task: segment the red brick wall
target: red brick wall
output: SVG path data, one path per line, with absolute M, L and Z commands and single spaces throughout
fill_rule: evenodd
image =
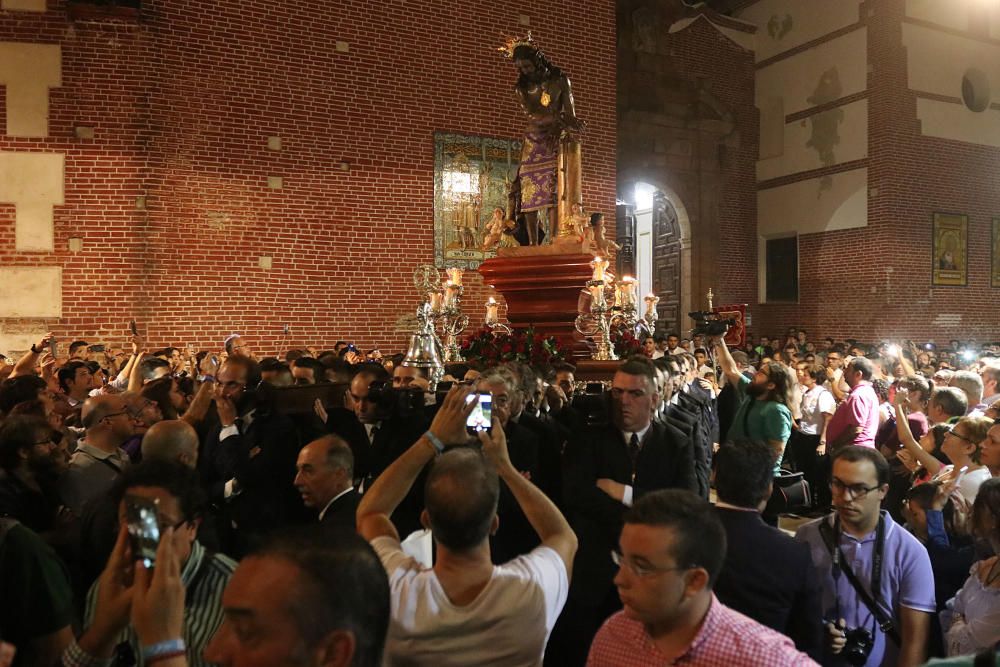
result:
M 48 256 L 13 254 L 13 207 L 0 208 L 0 262 L 61 264 L 64 268 L 64 318 L 50 323 L 61 335 L 101 339 L 122 336 L 129 317 L 145 324 L 153 344 L 217 344 L 228 332 L 241 331 L 261 351 L 305 343 L 328 346 L 341 337 L 392 352 L 403 348 L 407 335 L 393 332 L 394 321 L 417 306 L 410 275 L 414 266 L 433 261 L 433 131 L 517 137 L 524 121 L 513 95 L 514 68 L 495 51 L 504 33 L 522 34 L 517 15 L 529 12 L 533 32 L 549 56 L 572 76 L 578 115 L 589 123 L 584 152 L 584 198 L 595 209 L 613 213 L 615 200 L 615 79 L 614 6 L 611 0 L 556 0 L 538 11 L 509 0 L 487 3 L 468 0 L 359 2 L 150 0 L 137 23 L 70 23 L 60 0 L 44 15 L 0 12 L 0 40 L 60 43 L 63 49 L 63 87 L 52 93 L 50 139 L 31 143 L 0 137 L 0 150 L 40 149 L 67 152 L 66 204 L 56 211 L 56 254 Z M 468 275 L 465 305 L 474 326 L 481 322 L 486 293 L 477 275 Z M 73 139 L 74 124 L 95 126 L 95 140 Z M 69 236 L 84 236 L 84 251 L 73 256 L 65 248 Z M 267 150 L 267 136 L 282 136 L 281 152 Z M 267 176 L 282 176 L 283 190 L 268 189 Z M 260 255 L 274 257 L 271 271 L 257 268 Z M 337 39 L 350 43 L 348 54 L 334 52 Z M 147 210 L 135 210 L 139 195 L 147 195 Z M 280 333 L 287 322 L 292 330 L 287 340 Z
M 787 326 L 804 326 L 815 339 L 828 335 L 872 341 L 886 336 L 945 342 L 953 338 L 993 341 L 999 339 L 997 306 L 1000 289 L 990 288 L 990 219 L 1000 215 L 1000 193 L 996 186 L 996 174 L 1000 172 L 1000 150 L 922 136 L 916 116 L 916 96 L 907 87 L 906 52 L 902 45 L 903 0 L 881 0 L 864 4 L 861 14 L 868 27 L 869 75 L 869 187 L 878 190 L 869 197 L 867 228 L 800 236 L 800 304 L 796 306 L 761 305 L 754 310 L 754 330 L 759 334 L 783 332 Z M 968 287 L 931 287 L 932 215 L 935 211 L 969 215 Z M 961 315 L 959 326 L 934 321 L 941 314 Z

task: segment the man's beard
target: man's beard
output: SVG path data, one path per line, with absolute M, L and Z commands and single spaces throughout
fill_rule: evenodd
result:
M 752 383 L 748 386 L 747 391 L 748 395 L 752 397 L 757 398 L 766 394 L 767 392 L 767 388 L 765 385 L 761 385 L 754 383 Z

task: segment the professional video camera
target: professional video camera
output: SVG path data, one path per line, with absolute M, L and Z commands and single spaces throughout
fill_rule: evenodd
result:
M 695 311 L 688 314 L 691 319 L 695 322 L 695 326 L 691 331 L 691 336 L 700 335 L 711 337 L 720 336 L 725 334 L 729 327 L 737 324 L 736 320 L 729 318 L 722 318 L 718 313 L 711 311 Z
M 405 417 L 419 414 L 423 411 L 426 404 L 424 391 L 418 387 L 404 388 L 394 388 L 389 381 L 373 381 L 369 386 L 368 399 L 375 403 L 386 417 L 396 416 Z

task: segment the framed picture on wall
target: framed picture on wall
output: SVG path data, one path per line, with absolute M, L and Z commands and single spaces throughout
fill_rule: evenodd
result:
M 966 286 L 968 271 L 967 259 L 968 249 L 967 241 L 968 229 L 968 216 L 948 213 L 934 213 L 933 218 L 932 286 Z
M 991 250 L 991 287 L 1000 287 L 1000 218 L 994 217 L 992 221 Z

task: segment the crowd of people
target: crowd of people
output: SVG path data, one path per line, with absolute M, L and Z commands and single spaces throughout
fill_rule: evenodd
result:
M 798 329 L 732 350 L 720 336 L 652 336 L 604 382 L 578 383 L 572 364 L 449 364 L 440 383 L 403 359 L 339 341 L 331 350 L 290 349 L 281 356 L 258 358 L 245 338 L 234 334 L 218 350 L 150 349 L 136 333 L 122 350 L 75 340 L 61 359 L 49 334 L 0 372 L 0 665 L 255 664 L 394 665 L 849 665 L 994 664 L 1000 629 L 1000 380 L 1000 349 L 951 341 L 947 348 L 903 343 L 812 342 Z M 475 395 L 489 395 L 488 430 L 469 428 L 470 413 L 482 407 Z

